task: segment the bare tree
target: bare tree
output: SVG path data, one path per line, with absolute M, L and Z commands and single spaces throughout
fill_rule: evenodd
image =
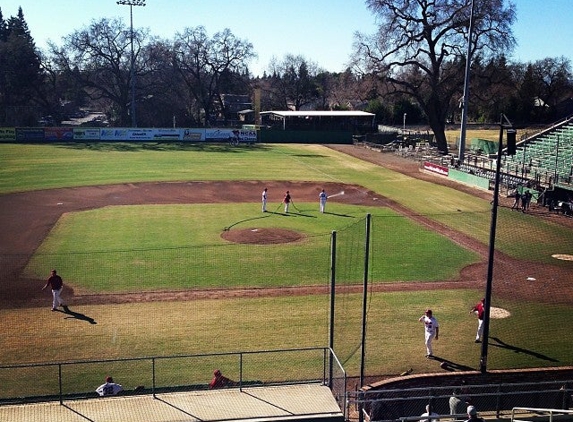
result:
M 84 88 L 92 100 L 108 102 L 112 109 L 110 118 L 121 125 L 129 125 L 129 112 L 131 101 L 130 91 L 131 81 L 130 29 L 120 20 L 102 19 L 91 23 L 89 27 L 75 32 L 65 37 L 63 47 L 57 47 L 54 43 L 49 46 L 55 62 L 60 70 L 68 73 L 81 82 Z M 142 72 L 142 61 L 141 54 L 142 46 L 147 36 L 146 31 L 134 30 L 133 38 L 135 59 L 134 63 L 134 73 L 139 76 Z M 143 90 L 137 89 L 137 97 L 146 96 Z
M 453 97 L 461 93 L 467 48 L 467 36 L 473 4 L 473 35 L 470 49 L 472 56 L 478 54 L 483 57 L 500 54 L 512 49 L 515 43 L 510 27 L 515 19 L 515 6 L 509 2 L 505 6 L 505 0 L 376 0 L 367 0 L 366 3 L 379 20 L 379 30 L 374 36 L 356 34 L 353 63 L 357 71 L 365 73 L 375 72 L 388 83 L 392 92 L 413 97 L 423 110 L 434 133 L 439 150 L 444 153 L 449 152 L 445 134 L 445 123 Z
M 217 33 L 210 39 L 204 27 L 200 26 L 195 28 L 187 28 L 181 33 L 176 34 L 173 50 L 174 65 L 183 80 L 191 98 L 193 98 L 196 104 L 197 121 L 203 122 L 206 127 L 212 119 L 211 113 L 215 102 L 220 101 L 221 89 L 221 81 L 223 77 L 228 81 L 229 76 L 233 74 L 239 75 L 248 72 L 248 63 L 256 56 L 251 43 L 235 37 L 228 28 Z

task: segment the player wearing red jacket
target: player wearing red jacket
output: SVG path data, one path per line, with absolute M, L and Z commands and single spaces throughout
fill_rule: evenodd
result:
M 483 334 L 483 326 L 484 310 L 485 298 L 482 298 L 474 307 L 470 309 L 469 314 L 475 313 L 477 315 L 478 319 L 478 327 L 475 340 L 475 343 L 479 343 L 481 342 L 481 338 Z

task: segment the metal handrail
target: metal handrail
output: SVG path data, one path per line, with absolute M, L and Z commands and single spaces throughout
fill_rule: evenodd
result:
M 556 414 L 562 415 L 566 414 L 573 415 L 573 410 L 557 409 L 543 408 L 521 407 L 513 407 L 511 414 L 511 421 L 513 422 L 515 419 L 515 412 L 520 411 L 532 413 L 542 413 L 549 414 L 549 422 L 553 422 L 553 415 Z M 535 417 L 540 416 L 539 414 Z

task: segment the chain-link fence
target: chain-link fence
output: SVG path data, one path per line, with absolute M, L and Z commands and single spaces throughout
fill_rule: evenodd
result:
M 24 402 L 54 400 L 61 401 L 89 397 L 97 397 L 96 388 L 104 382 L 107 376 L 113 375 L 114 380 L 124 387 L 123 395 L 161 392 L 207 390 L 215 370 L 219 370 L 223 375 L 231 380 L 230 386 L 237 388 L 302 383 L 319 383 L 330 386 L 340 400 L 344 399 L 346 392 L 345 388 L 346 381 L 344 371 L 335 355 L 327 348 L 308 348 L 306 349 L 289 349 L 262 351 L 123 359 L 92 361 L 81 361 L 22 365 L 0 366 L 0 380 L 4 387 L 0 393 L 0 403 Z

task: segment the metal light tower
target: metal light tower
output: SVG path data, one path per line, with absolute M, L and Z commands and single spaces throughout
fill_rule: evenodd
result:
M 459 162 L 462 163 L 464 160 L 466 140 L 466 130 L 469 95 L 469 90 L 471 59 L 473 27 L 474 0 L 471 0 L 471 8 L 470 13 L 468 34 L 466 59 L 464 79 L 464 88 L 462 100 L 462 113 L 459 148 L 458 155 Z
M 134 40 L 133 23 L 133 6 L 145 6 L 145 0 L 118 0 L 116 3 L 119 5 L 130 5 L 130 33 L 131 55 L 130 71 L 131 87 L 131 111 L 132 127 L 137 127 L 136 112 L 135 92 L 136 88 L 135 71 L 134 67 L 135 63 L 134 47 L 133 38 Z

